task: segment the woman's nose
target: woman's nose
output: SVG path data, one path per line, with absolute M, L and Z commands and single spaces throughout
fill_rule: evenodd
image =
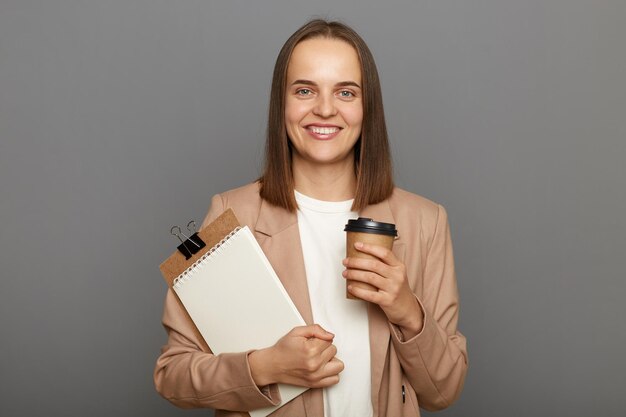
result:
M 326 118 L 334 116 L 337 112 L 334 101 L 334 96 L 331 94 L 320 94 L 313 110 L 313 113 L 321 117 Z

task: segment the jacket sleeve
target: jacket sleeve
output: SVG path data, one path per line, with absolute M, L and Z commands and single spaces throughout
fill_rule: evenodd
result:
M 417 298 L 424 314 L 423 328 L 419 334 L 405 341 L 398 327 L 390 324 L 392 340 L 404 372 L 415 391 L 421 407 L 431 411 L 446 408 L 456 400 L 462 390 L 467 369 L 467 360 L 466 339 L 457 329 L 459 305 L 451 241 L 446 211 L 442 206 L 438 206 L 438 211 L 435 230 L 425 260 L 423 274 L 423 294 Z
M 161 354 L 157 360 L 154 372 L 154 380 L 157 391 L 165 398 L 177 406 L 184 408 L 209 408 L 239 411 L 248 411 L 259 408 L 276 405 L 280 402 L 280 395 L 276 385 L 270 385 L 261 389 L 254 383 L 249 366 L 248 359 L 249 352 L 238 352 L 215 355 L 208 351 L 204 351 L 201 342 L 196 335 L 192 324 L 185 313 L 174 292 L 168 289 L 165 301 L 162 323 L 168 335 L 168 342 L 161 350 Z M 203 225 L 208 224 L 224 211 L 224 205 L 220 196 L 215 196 Z

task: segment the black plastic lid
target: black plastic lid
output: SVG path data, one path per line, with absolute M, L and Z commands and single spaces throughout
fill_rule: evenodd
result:
M 356 232 L 365 233 L 380 234 L 392 236 L 397 236 L 397 231 L 394 224 L 388 223 L 378 222 L 373 220 L 369 218 L 364 218 L 360 217 L 357 219 L 353 219 L 349 220 L 344 229 L 344 231 Z

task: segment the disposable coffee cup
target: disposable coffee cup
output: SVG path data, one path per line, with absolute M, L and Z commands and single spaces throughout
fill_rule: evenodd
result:
M 397 235 L 395 224 L 378 222 L 368 218 L 359 217 L 358 219 L 350 219 L 343 230 L 347 232 L 347 256 L 352 257 L 368 259 L 379 259 L 374 256 L 356 250 L 354 246 L 355 242 L 360 242 L 382 246 L 391 250 L 392 249 L 394 240 Z M 347 286 L 352 285 L 356 287 L 372 290 L 376 290 L 376 287 L 370 285 L 365 283 L 349 280 L 346 281 L 346 297 L 349 299 L 359 299 L 348 291 Z

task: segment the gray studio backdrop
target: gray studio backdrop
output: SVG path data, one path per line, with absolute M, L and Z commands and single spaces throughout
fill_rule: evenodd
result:
M 354 26 L 368 42 L 379 64 L 398 185 L 446 205 L 450 215 L 462 302 L 460 329 L 469 337 L 470 369 L 462 399 L 440 416 L 626 416 L 623 394 L 626 388 L 625 260 L 626 250 L 626 2 L 603 0 L 286 1 L 282 2 L 126 0 L 0 0 L 0 385 L 0 416 L 211 416 L 210 410 L 180 411 L 159 397 L 152 385 L 152 368 L 166 335 L 159 324 L 165 287 L 157 266 L 177 245 L 169 226 L 203 218 L 212 194 L 247 183 L 260 173 L 271 70 L 281 43 L 311 15 L 340 18 Z

